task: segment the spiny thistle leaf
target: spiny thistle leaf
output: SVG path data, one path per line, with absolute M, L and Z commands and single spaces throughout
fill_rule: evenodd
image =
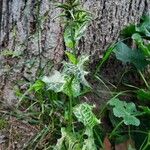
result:
M 67 85 L 70 84 L 66 82 L 66 83 L 63 88 L 63 91 L 66 95 L 71 96 L 76 97 L 80 96 L 81 92 L 80 82 L 74 78 L 72 82 L 70 87 Z M 71 88 L 72 92 L 73 93 L 70 93 L 70 89 L 68 89 L 68 87 Z M 71 95 L 71 94 L 72 94 L 73 95 Z
M 61 92 L 63 89 L 63 87 L 65 83 L 64 77 L 62 76 L 60 72 L 55 70 L 51 76 L 50 77 L 44 76 L 42 79 L 43 82 L 47 85 L 47 89 L 50 90 L 52 90 L 56 92 Z
M 64 67 L 63 71 L 64 75 L 69 76 L 74 75 L 74 76 L 78 82 L 85 86 L 90 87 L 89 83 L 86 81 L 85 77 L 88 73 L 88 72 L 84 70 L 84 66 L 85 62 L 87 62 L 89 58 L 89 56 L 81 56 L 79 59 L 77 64 L 75 65 L 71 63 L 65 62 L 64 63 Z
M 71 134 L 73 133 L 67 131 L 65 128 L 61 128 L 61 134 L 62 134 L 61 138 L 57 140 L 57 143 L 55 147 L 54 146 L 54 150 L 64 150 L 65 148 L 65 144 L 67 148 L 67 150 L 81 150 L 81 148 L 78 140 L 76 139 L 75 134 Z
M 75 106 L 73 111 L 78 120 L 78 121 L 83 123 L 85 127 L 92 129 L 95 125 L 100 124 L 100 120 L 98 120 L 92 111 L 93 106 L 90 105 L 86 103 L 81 103 L 83 104 L 80 104 L 76 106 Z
M 94 140 L 93 132 L 92 129 L 87 128 L 85 132 L 85 133 L 88 137 L 89 138 L 85 139 L 83 145 L 82 150 L 97 150 Z

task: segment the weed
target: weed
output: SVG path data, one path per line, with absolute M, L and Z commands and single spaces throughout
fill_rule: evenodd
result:
M 62 68 L 59 70 L 53 70 L 50 74 L 50 76 L 40 76 L 29 88 L 22 96 L 18 104 L 18 108 L 22 109 L 24 102 L 28 106 L 24 110 L 25 114 L 18 115 L 17 110 L 16 111 L 16 115 L 21 119 L 25 119 L 30 123 L 38 125 L 41 131 L 31 140 L 25 145 L 25 149 L 37 148 L 39 144 L 43 142 L 46 137 L 50 137 L 46 143 L 45 149 L 64 150 L 96 150 L 101 147 L 105 147 L 103 143 L 104 138 L 116 142 L 118 138 L 123 139 L 132 138 L 134 132 L 138 132 L 142 133 L 149 132 L 149 127 L 145 131 L 137 130 L 144 124 L 141 120 L 145 118 L 145 116 L 150 114 L 149 102 L 150 88 L 149 84 L 145 77 L 144 72 L 147 68 L 150 62 L 150 46 L 147 41 L 150 36 L 150 16 L 145 16 L 139 25 L 131 25 L 122 31 L 122 35 L 126 38 L 116 43 L 113 43 L 108 49 L 102 60 L 99 63 L 96 69 L 95 75 L 96 81 L 104 85 L 110 93 L 111 97 L 106 103 L 102 110 L 101 108 L 96 115 L 93 111 L 94 107 L 92 105 L 85 102 L 81 103 L 82 99 L 88 92 L 92 92 L 96 95 L 98 91 L 93 91 L 92 87 L 86 78 L 88 72 L 86 71 L 85 64 L 89 60 L 89 56 L 85 55 L 78 56 L 78 46 L 79 40 L 83 37 L 88 26 L 91 20 L 91 13 L 83 9 L 80 4 L 79 0 L 68 0 L 64 3 L 57 3 L 55 8 L 61 8 L 63 12 L 55 18 L 59 17 L 63 18 L 64 32 L 64 40 L 66 47 L 65 53 L 67 57 L 67 61 L 62 62 Z M 100 78 L 99 71 L 104 63 L 107 61 L 112 53 L 115 54 L 116 58 L 126 65 L 130 64 L 134 70 L 138 72 L 145 84 L 142 88 L 127 84 L 129 89 L 122 91 L 113 85 L 109 82 L 105 83 L 105 81 Z M 106 117 L 111 129 L 108 130 L 102 135 L 103 130 L 101 126 L 102 117 Z M 150 134 L 146 134 L 145 139 L 141 144 L 140 149 L 146 149 L 149 145 Z M 131 94 L 135 100 L 131 102 L 123 101 L 124 96 Z M 113 91 L 109 88 L 108 83 L 116 90 Z M 132 40 L 135 46 L 131 42 L 127 42 L 128 39 Z M 119 81 L 120 84 L 123 77 Z M 20 95 L 20 91 L 18 91 L 18 95 Z
M 0 118 L 0 130 L 2 130 L 6 128 L 7 128 L 8 124 L 8 121 L 2 118 Z

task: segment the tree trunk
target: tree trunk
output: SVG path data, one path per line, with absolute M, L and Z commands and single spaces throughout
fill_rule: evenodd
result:
M 39 68 L 43 68 L 45 66 L 49 66 L 51 60 L 56 63 L 61 61 L 63 57 L 64 45 L 62 33 L 63 30 L 60 23 L 59 19 L 52 19 L 56 16 L 62 11 L 58 9 L 54 9 L 54 4 L 52 1 L 48 0 L 0 0 L 0 47 L 1 51 L 0 60 L 0 99 L 4 101 L 8 105 L 12 106 L 12 104 L 16 99 L 14 92 L 17 90 L 17 86 L 22 89 L 26 89 L 26 83 L 35 79 L 38 74 L 39 76 Z M 103 53 L 108 45 L 117 39 L 120 31 L 124 26 L 130 23 L 134 23 L 138 22 L 140 17 L 146 12 L 150 9 L 150 0 L 86 0 L 82 0 L 85 7 L 93 13 L 93 20 L 86 33 L 85 37 L 81 39 L 80 46 L 80 53 L 86 53 L 92 55 L 95 60 L 95 57 L 100 58 Z M 64 0 L 60 0 L 61 3 Z M 49 69 L 46 70 L 48 73 Z

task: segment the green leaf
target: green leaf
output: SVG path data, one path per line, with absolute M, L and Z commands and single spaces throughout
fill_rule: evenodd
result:
M 150 101 L 150 90 L 147 90 L 141 89 L 137 91 L 137 98 L 140 100 L 146 101 Z
M 140 50 L 136 49 L 132 49 L 127 46 L 127 45 L 122 42 L 119 42 L 114 50 L 114 52 L 116 56 L 116 58 L 124 63 L 130 63 L 134 65 L 137 69 L 141 70 L 145 68 L 148 64 L 149 63 L 146 59 L 144 55 Z
M 95 115 L 94 115 L 92 111 L 93 108 L 94 107 L 86 103 L 81 103 L 83 104 L 80 104 L 74 107 L 73 112 L 77 118 L 79 122 L 82 122 L 83 123 L 85 127 L 92 129 L 95 125 L 100 124 L 100 120 L 97 119 Z
M 86 76 L 88 72 L 84 71 L 84 64 L 88 59 L 88 57 L 87 56 L 83 56 L 81 57 L 80 57 L 76 64 L 64 62 L 63 70 L 61 73 L 57 71 L 54 71 L 52 75 L 50 77 L 44 76 L 41 81 L 46 84 L 47 88 L 47 90 L 51 90 L 55 92 L 62 92 L 69 96 L 71 96 L 76 97 L 81 95 L 83 90 L 86 88 L 84 87 L 90 87 L 90 86 L 86 80 L 85 78 L 85 74 Z M 75 57 L 70 53 L 67 53 L 72 61 L 74 62 L 75 61 Z M 71 82 L 70 84 L 70 80 L 72 80 Z M 72 92 L 69 91 L 71 90 Z
M 84 36 L 86 29 L 89 23 L 89 22 L 85 20 L 84 22 L 82 19 L 81 19 L 83 22 L 73 21 L 68 24 L 65 28 L 64 36 L 65 44 L 67 47 L 71 48 L 75 48 L 75 47 L 78 43 L 78 41 L 82 38 L 80 37 Z
M 45 85 L 46 84 L 42 81 L 40 80 L 38 80 L 32 85 L 31 89 L 35 90 L 36 92 L 42 89 L 44 89 Z
M 78 64 L 78 61 L 75 55 L 71 53 L 67 52 L 65 52 L 70 62 L 74 64 L 74 66 L 77 62 Z
M 84 70 L 84 66 L 85 62 L 87 62 L 89 58 L 89 56 L 81 56 L 79 59 L 77 64 L 75 65 L 71 63 L 64 62 L 64 65 L 63 74 L 68 77 L 68 76 L 72 76 L 72 75 L 76 78 L 76 82 L 77 81 L 82 84 L 82 85 L 90 88 L 90 86 L 88 82 L 86 81 L 85 77 L 88 73 L 88 72 Z
M 121 31 L 121 35 L 123 35 L 125 37 L 131 37 L 136 31 L 136 26 L 134 24 L 130 24 L 130 25 L 126 27 Z
M 84 34 L 88 26 L 88 24 L 89 23 L 85 22 L 82 24 L 77 28 L 76 29 L 75 35 L 75 39 L 77 42 L 82 38 L 80 37 L 84 36 Z
M 56 8 L 63 8 L 65 10 L 69 10 L 70 9 L 70 5 L 66 3 L 57 3 L 55 4 Z
M 76 97 L 80 96 L 81 92 L 80 82 L 77 80 L 75 79 L 77 78 L 74 78 L 71 84 L 71 87 L 68 85 L 71 83 L 68 82 L 67 84 L 67 81 L 63 88 L 63 91 L 66 95 Z M 70 89 L 68 88 L 72 88 L 71 89 L 72 93 L 70 93 Z M 68 78 L 67 80 L 69 80 Z
M 94 140 L 93 131 L 91 129 L 87 128 L 85 132 L 85 133 L 88 137 L 89 138 L 85 139 L 83 145 L 82 150 L 97 150 Z
M 149 56 L 150 58 L 150 50 L 148 46 L 144 44 L 144 42 L 140 34 L 138 33 L 136 33 L 132 35 L 132 39 L 135 41 L 139 48 L 143 53 L 145 56 Z
M 102 59 L 98 64 L 96 69 L 95 74 L 97 74 L 99 70 L 100 70 L 103 64 L 108 60 L 114 49 L 115 45 L 114 43 L 110 45 L 106 51 L 106 52 L 103 57 Z
M 73 133 L 67 131 L 65 128 L 61 128 L 61 134 L 62 134 L 61 138 L 57 140 L 57 143 L 55 147 L 54 146 L 54 150 L 66 150 L 66 146 L 67 148 L 67 150 L 81 150 L 80 144 L 78 140 L 76 139 L 75 134 L 71 134 Z
M 92 111 L 93 108 L 94 107 L 86 103 L 81 103 L 83 104 L 80 104 L 76 106 L 73 108 L 73 112 L 77 118 L 79 122 L 82 122 L 86 128 L 85 135 L 89 136 L 87 137 L 89 138 L 85 139 L 83 145 L 82 150 L 95 150 L 97 149 L 94 141 L 93 131 L 93 127 L 96 125 L 100 124 L 100 120 L 98 120 Z
M 148 37 L 150 37 L 150 15 L 149 14 L 144 16 L 143 15 L 142 21 L 138 27 L 136 27 L 136 31 L 141 33 Z
M 74 49 L 77 45 L 79 41 L 82 37 L 82 35 L 83 37 L 88 26 L 90 21 L 91 21 L 91 16 L 86 11 L 76 10 L 75 14 L 74 12 L 73 14 L 72 11 L 68 11 L 70 12 L 73 19 L 74 20 L 70 20 L 69 23 L 66 24 L 64 34 L 65 45 L 70 48 Z
M 145 113 L 150 115 L 150 108 L 147 106 L 138 106 L 144 111 L 142 112 L 146 112 Z
M 47 86 L 47 90 L 53 90 L 55 92 L 61 92 L 63 89 L 64 83 L 65 85 L 65 80 L 61 73 L 55 70 L 51 76 L 50 77 L 44 76 L 42 79 L 42 80 Z
M 115 98 L 116 99 L 112 99 L 107 103 L 112 106 L 113 106 L 113 112 L 115 116 L 119 118 L 123 118 L 123 120 L 124 124 L 129 125 L 139 126 L 140 122 L 140 120 L 139 119 L 135 117 L 138 113 L 138 110 L 137 112 L 136 107 L 134 103 L 128 103 L 124 101 L 120 101 L 119 99 Z
M 140 34 L 138 33 L 136 33 L 132 35 L 132 39 L 136 41 L 138 43 L 143 43 L 143 40 Z
M 139 126 L 140 124 L 140 120 L 133 116 L 126 115 L 124 118 L 124 122 L 126 125 L 130 125 Z
M 70 22 L 70 25 L 66 26 L 64 33 L 64 38 L 65 44 L 67 47 L 72 49 L 75 48 L 76 44 L 75 37 L 75 30 L 72 24 Z

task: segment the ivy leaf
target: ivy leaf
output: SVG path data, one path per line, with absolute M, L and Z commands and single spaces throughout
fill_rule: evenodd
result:
M 74 107 L 73 112 L 77 118 L 79 122 L 82 122 L 83 123 L 85 127 L 92 129 L 95 125 L 100 124 L 100 120 L 98 120 L 92 111 L 93 108 L 94 107 L 86 103 L 81 103 L 83 104 L 80 104 Z
M 143 40 L 140 34 L 139 33 L 135 33 L 132 35 L 132 39 L 136 41 L 136 42 L 140 44 L 143 43 Z
M 114 50 L 114 52 L 116 56 L 116 58 L 124 63 L 130 63 L 134 65 L 137 69 L 141 70 L 147 66 L 149 62 L 146 59 L 144 55 L 140 50 L 136 49 L 132 49 L 127 46 L 127 45 L 122 42 L 119 42 Z
M 137 98 L 140 100 L 146 101 L 150 101 L 150 91 L 148 90 L 141 89 L 137 91 Z
M 134 24 L 130 24 L 130 25 L 126 27 L 122 30 L 121 35 L 123 35 L 125 37 L 131 37 L 136 31 L 136 26 Z
M 50 77 L 44 76 L 42 79 L 42 80 L 47 86 L 47 90 L 53 90 L 55 92 L 61 92 L 63 89 L 64 83 L 65 85 L 65 80 L 61 73 L 60 72 L 55 70 L 51 76 Z
M 137 28 L 136 26 L 136 31 L 141 33 L 147 36 L 148 37 L 150 37 L 150 15 L 149 14 L 144 16 L 143 15 L 142 22 Z
M 112 99 L 107 103 L 112 106 L 113 106 L 113 112 L 116 117 L 123 118 L 123 122 L 127 125 L 130 125 L 139 126 L 140 122 L 140 120 L 134 116 L 138 114 L 138 110 L 137 112 L 136 107 L 134 103 L 128 103 L 124 101 L 120 101 L 120 100 L 116 98 L 117 99 Z
M 136 33 L 132 35 L 132 39 L 135 41 L 139 48 L 143 53 L 145 56 L 150 56 L 150 50 L 148 46 L 149 45 L 145 45 L 143 40 L 140 34 L 138 33 Z
M 140 124 L 139 118 L 138 120 L 136 117 L 127 115 L 124 117 L 124 122 L 126 125 L 130 125 L 139 126 Z

